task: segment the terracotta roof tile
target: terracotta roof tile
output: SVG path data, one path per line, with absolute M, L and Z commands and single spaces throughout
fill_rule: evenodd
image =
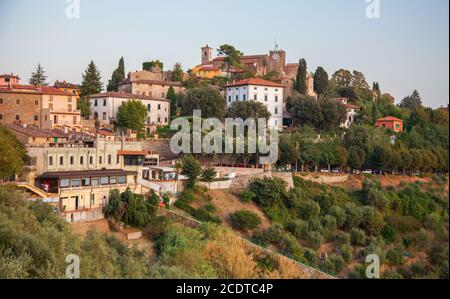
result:
M 248 85 L 255 85 L 262 86 L 277 87 L 284 88 L 285 86 L 281 84 L 265 80 L 257 78 L 250 78 L 248 79 L 247 79 L 239 81 L 225 85 L 225 87 L 232 87 Z

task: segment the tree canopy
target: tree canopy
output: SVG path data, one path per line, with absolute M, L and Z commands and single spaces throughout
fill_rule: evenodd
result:
M 47 76 L 44 74 L 46 73 L 40 63 L 39 63 L 35 69 L 36 70 L 32 72 L 31 75 L 29 82 L 30 85 L 41 86 L 46 86 L 49 84 L 45 81 L 47 80 Z
M 125 102 L 119 107 L 117 115 L 117 123 L 120 128 L 129 129 L 138 132 L 144 128 L 146 119 L 148 115 L 147 108 L 141 101 L 135 100 L 132 100 Z

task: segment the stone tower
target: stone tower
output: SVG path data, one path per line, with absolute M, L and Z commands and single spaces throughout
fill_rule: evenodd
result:
M 207 45 L 206 46 L 201 48 L 202 54 L 202 60 L 201 58 L 202 64 L 206 64 L 212 61 L 212 53 L 213 49 Z

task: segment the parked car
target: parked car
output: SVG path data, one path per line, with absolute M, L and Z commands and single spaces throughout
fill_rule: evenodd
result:
M 343 172 L 341 170 L 337 169 L 333 169 L 332 172 L 333 173 L 337 174 Z
M 363 174 L 372 174 L 372 170 L 368 169 L 361 172 Z
M 320 172 L 323 173 L 328 173 L 331 172 L 327 169 L 321 169 Z

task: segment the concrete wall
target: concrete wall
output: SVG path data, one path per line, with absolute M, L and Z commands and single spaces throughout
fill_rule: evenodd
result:
M 228 180 L 226 181 L 219 181 L 208 183 L 204 182 L 200 182 L 199 185 L 206 187 L 210 190 L 217 190 L 230 189 L 230 188 L 232 184 L 233 180 Z

